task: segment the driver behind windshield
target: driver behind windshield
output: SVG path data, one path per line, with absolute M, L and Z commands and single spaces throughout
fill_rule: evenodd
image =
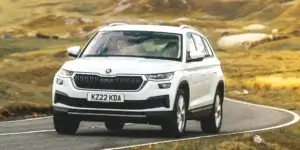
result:
M 180 39 L 179 35 L 173 34 L 161 33 L 141 31 L 121 31 L 119 32 L 110 32 L 98 33 L 92 41 L 87 47 L 85 52 L 83 52 L 83 56 L 95 56 L 93 57 L 99 56 L 99 57 L 103 56 L 136 57 L 152 58 L 169 59 L 179 59 L 180 55 L 180 50 L 179 45 Z

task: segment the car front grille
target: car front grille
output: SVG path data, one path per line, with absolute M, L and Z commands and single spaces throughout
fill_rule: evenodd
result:
M 143 79 L 141 76 L 122 76 L 110 77 L 106 77 L 95 75 L 80 74 L 76 74 L 74 77 L 74 82 L 77 88 L 86 89 L 105 90 L 138 90 L 142 85 L 144 80 Z

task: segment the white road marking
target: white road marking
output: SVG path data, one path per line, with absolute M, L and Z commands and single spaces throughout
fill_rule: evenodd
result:
M 294 112 L 287 110 L 279 108 L 268 106 L 250 103 L 236 100 L 228 98 L 224 98 L 227 100 L 234 102 L 243 104 L 248 105 L 270 109 L 276 110 L 288 113 L 292 115 L 294 119 L 289 122 L 279 125 L 271 127 L 264 128 L 251 130 L 245 131 L 228 133 L 211 135 L 194 137 L 190 138 L 177 139 L 173 140 L 169 140 L 157 142 L 148 143 L 132 145 L 128 146 L 119 147 L 103 149 L 104 150 L 113 150 L 126 149 L 130 148 L 143 146 L 160 144 L 167 143 L 184 141 L 189 140 L 193 140 L 197 139 L 215 137 L 220 136 L 233 135 L 245 133 L 250 133 L 255 132 L 264 131 L 281 128 L 284 127 L 289 126 L 298 122 L 300 119 L 299 115 Z
M 39 133 L 52 132 L 56 131 L 54 129 L 50 129 L 48 130 L 37 130 L 29 131 L 19 132 L 5 133 L 0 133 L 0 136 L 4 136 L 15 135 L 19 135 L 28 134 Z M 132 123 L 126 123 L 128 124 L 124 124 L 127 126 L 132 125 Z M 106 127 L 104 126 L 97 126 L 100 127 Z M 88 129 L 90 128 L 86 128 L 84 129 Z
M 52 116 L 48 116 L 46 117 L 42 117 L 34 118 L 26 119 L 18 120 L 6 121 L 0 122 L 0 124 L 12 123 L 21 122 L 30 121 L 39 120 L 52 118 Z
M 34 133 L 38 133 L 51 132 L 56 131 L 52 129 L 53 130 L 42 130 L 30 131 L 22 132 L 8 133 L 4 133 L 0 134 L 0 136 L 16 135 L 30 134 Z

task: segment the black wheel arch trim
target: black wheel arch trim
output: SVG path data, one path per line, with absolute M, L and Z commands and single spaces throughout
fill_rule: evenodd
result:
M 181 81 L 180 82 L 177 88 L 178 91 L 181 87 L 182 88 L 183 85 L 187 85 L 188 91 L 189 92 L 184 94 L 188 94 L 184 96 L 188 96 L 185 98 L 187 98 L 187 102 L 186 105 L 188 109 L 190 106 L 190 89 L 189 84 L 187 80 L 183 80 Z M 185 90 L 184 92 L 186 92 Z
M 225 85 L 224 80 L 220 80 L 217 85 L 216 91 L 217 90 L 221 90 L 220 93 L 221 91 L 220 95 L 221 93 L 221 102 L 223 103 L 225 96 Z

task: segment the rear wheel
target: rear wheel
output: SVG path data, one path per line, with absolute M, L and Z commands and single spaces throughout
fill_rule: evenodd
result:
M 105 126 L 108 130 L 113 131 L 121 131 L 123 128 L 125 124 L 125 123 L 118 121 L 107 121 L 106 123 L 105 121 Z
M 176 97 L 174 108 L 171 118 L 166 120 L 161 126 L 163 130 L 164 131 L 170 136 L 175 137 L 179 137 L 183 135 L 185 131 L 186 123 L 186 99 L 185 94 L 183 90 L 179 90 Z
M 57 133 L 62 134 L 72 135 L 76 133 L 79 127 L 80 121 L 77 120 L 72 117 L 65 115 L 54 114 L 53 117 L 54 127 Z
M 222 124 L 223 114 L 223 107 L 222 103 L 221 94 L 219 90 L 216 93 L 214 101 L 214 104 L 212 109 L 212 113 L 208 116 L 202 119 L 201 122 L 201 127 L 203 132 L 210 133 L 218 133 L 220 130 Z

